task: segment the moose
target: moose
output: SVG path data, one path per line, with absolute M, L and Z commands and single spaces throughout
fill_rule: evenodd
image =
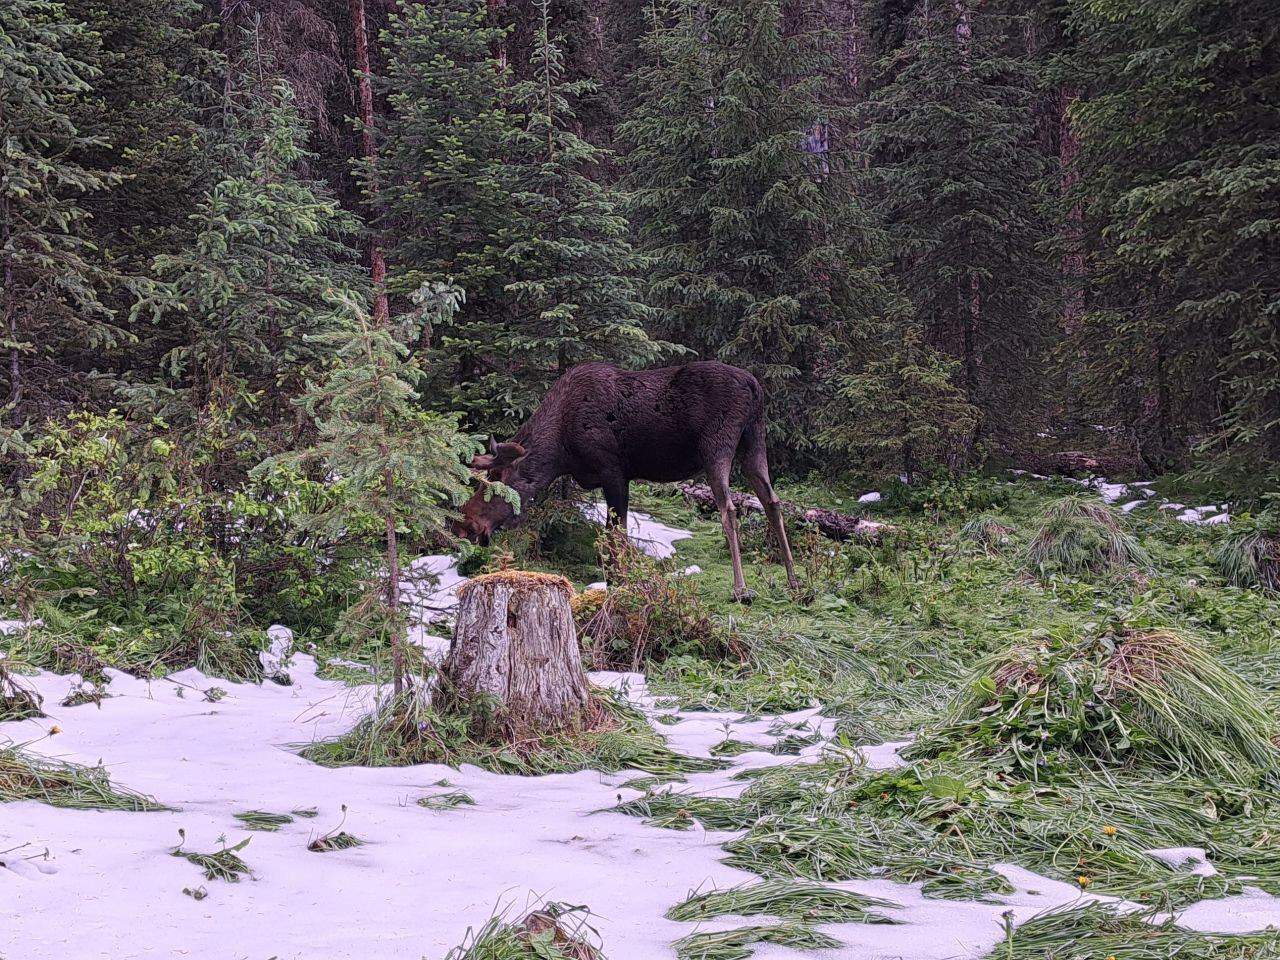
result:
M 733 568 L 733 599 L 748 603 L 751 597 L 743 576 L 735 506 L 730 495 L 730 473 L 736 459 L 762 505 L 793 588 L 797 583 L 779 500 L 771 485 L 765 445 L 764 393 L 757 379 L 746 370 L 716 361 L 699 361 L 678 366 L 631 371 L 596 361 L 572 367 L 554 382 L 540 406 L 509 442 L 490 442 L 489 452 L 473 458 L 471 467 L 515 490 L 526 505 L 564 475 L 585 489 L 602 489 L 607 507 L 607 523 L 626 529 L 630 480 L 675 482 L 705 471 L 719 512 Z M 517 510 L 507 501 L 479 490 L 462 508 L 454 533 L 485 545 L 495 530 L 512 522 Z

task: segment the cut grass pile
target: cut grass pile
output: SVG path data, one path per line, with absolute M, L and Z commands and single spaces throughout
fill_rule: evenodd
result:
M 222 849 L 212 853 L 204 853 L 183 850 L 186 840 L 185 831 L 179 829 L 180 843 L 171 851 L 172 855 L 186 860 L 202 870 L 207 881 L 220 880 L 231 883 L 238 883 L 243 876 L 252 876 L 252 870 L 239 855 L 251 841 L 248 837 L 231 847 L 225 846 L 225 840 L 220 840 L 224 845 Z
M 1280 893 L 1280 850 L 1271 827 L 1280 811 L 1280 796 L 1271 791 L 1147 769 L 1117 773 L 1080 766 L 1071 777 L 1044 784 L 1012 778 L 1003 771 L 973 760 L 917 760 L 904 768 L 872 773 L 836 754 L 822 762 L 755 771 L 740 798 L 704 797 L 660 786 L 615 808 L 663 828 L 686 829 L 697 822 L 708 829 L 743 833 L 725 845 L 729 864 L 768 878 L 801 877 L 817 882 L 878 878 L 923 883 L 926 897 L 987 900 L 1012 890 L 991 865 L 1008 862 L 1080 886 L 1141 901 L 1182 904 L 1241 891 L 1249 884 Z M 1203 846 L 1219 874 L 1210 877 L 1173 869 L 1147 851 L 1193 844 Z
M 880 911 L 897 906 L 891 902 L 823 885 L 784 879 L 773 879 L 727 889 L 696 894 L 667 911 L 667 919 L 694 922 L 722 916 L 765 916 L 816 923 L 863 923 L 888 924 L 896 922 Z
M 0 661 L 0 722 L 8 722 L 36 718 L 44 716 L 42 709 L 42 699 L 39 694 L 22 683 L 19 678 L 6 669 L 4 663 Z
M 691 934 L 676 941 L 674 945 L 679 960 L 748 960 L 754 952 L 753 947 L 762 944 L 773 944 L 801 950 L 818 950 L 831 949 L 841 946 L 840 941 L 807 925 L 795 921 L 771 925 L 751 925 L 720 932 L 707 931 Z
M 426 809 L 435 810 L 449 810 L 464 806 L 474 806 L 476 802 L 469 794 L 461 790 L 455 790 L 421 797 L 416 801 L 418 805 Z
M 1000 756 L 1006 769 L 1037 780 L 1072 772 L 1079 757 L 1100 764 L 1156 762 L 1173 770 L 1249 783 L 1280 773 L 1280 727 L 1271 698 L 1222 664 L 1219 658 L 1197 642 L 1170 630 L 1123 630 L 1082 637 L 1068 631 L 1033 630 L 1007 649 L 983 660 L 941 724 L 924 732 L 907 756 Z
M 1127 571 L 1150 566 L 1151 558 L 1146 550 L 1133 535 L 1126 530 L 1116 512 L 1099 499 L 1081 496 L 1064 498 L 1052 503 L 1044 510 L 1039 528 L 1026 550 L 1025 565 L 1030 572 L 1042 577 L 1060 573 L 1076 576 Z
M 1248 935 L 1215 935 L 1181 930 L 1172 919 L 1159 922 L 1150 914 L 1119 914 L 1110 905 L 1093 903 L 1044 913 L 1018 926 L 1007 925 L 1005 939 L 986 956 L 986 960 L 1166 960 L 1266 960 L 1280 955 L 1280 930 Z
M 590 769 L 605 772 L 634 769 L 653 774 L 681 774 L 723 767 L 722 762 L 684 756 L 671 750 L 640 713 L 615 694 L 598 689 L 594 695 L 595 722 L 585 731 L 552 733 L 515 742 L 492 741 L 475 733 L 493 728 L 482 716 L 438 712 L 415 693 L 386 698 L 344 735 L 304 746 L 299 754 L 323 766 L 398 766 L 435 762 L 452 766 L 472 764 L 494 772 L 533 775 Z
M 463 943 L 449 952 L 444 960 L 605 960 L 598 936 L 589 924 L 590 914 L 587 907 L 548 902 L 518 921 L 508 921 L 503 915 L 495 915 L 478 930 L 469 931 Z
M 40 757 L 26 752 L 21 745 L 0 746 L 0 802 L 32 800 L 63 808 L 135 811 L 155 811 L 168 809 L 150 797 L 113 785 L 103 767 L 91 767 Z
M 287 814 L 281 814 L 258 810 L 251 810 L 233 814 L 234 818 L 240 822 L 245 829 L 264 832 L 276 832 L 284 825 L 294 822 L 294 816 Z

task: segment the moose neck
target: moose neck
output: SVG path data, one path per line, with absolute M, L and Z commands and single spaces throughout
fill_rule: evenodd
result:
M 560 454 L 561 446 L 558 427 L 553 418 L 545 415 L 541 406 L 516 433 L 512 439 L 526 448 L 528 452 L 519 468 L 519 476 L 513 479 L 510 485 L 520 494 L 522 502 L 526 505 L 546 490 L 552 483 L 566 472 L 562 464 Z

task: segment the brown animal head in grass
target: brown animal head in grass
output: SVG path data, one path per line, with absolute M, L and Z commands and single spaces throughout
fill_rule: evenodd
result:
M 462 518 L 453 524 L 453 534 L 484 546 L 488 545 L 495 530 L 511 521 L 516 515 L 515 507 L 504 498 L 487 493 L 488 483 L 499 482 L 511 487 L 517 484 L 520 468 L 527 455 L 526 447 L 516 442 L 498 442 L 491 440 L 488 453 L 475 456 L 470 464 L 472 471 L 484 479 L 484 487 L 476 492 L 462 507 Z

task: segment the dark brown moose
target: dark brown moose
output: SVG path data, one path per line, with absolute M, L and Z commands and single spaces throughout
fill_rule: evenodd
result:
M 763 506 L 793 587 L 797 584 L 779 502 L 770 481 L 766 450 L 762 388 L 754 376 L 745 370 L 719 362 L 705 361 L 632 372 L 599 362 L 574 366 L 555 382 L 536 411 L 509 442 L 491 443 L 489 453 L 475 458 L 471 466 L 515 490 L 526 505 L 565 474 L 585 489 L 603 489 L 611 523 L 626 525 L 630 480 L 673 482 L 705 472 L 718 507 L 733 566 L 735 599 L 749 600 L 742 570 L 735 508 L 730 497 L 730 474 L 735 458 Z M 464 505 L 456 533 L 485 544 L 494 531 L 511 521 L 517 511 L 504 499 L 479 492 Z

